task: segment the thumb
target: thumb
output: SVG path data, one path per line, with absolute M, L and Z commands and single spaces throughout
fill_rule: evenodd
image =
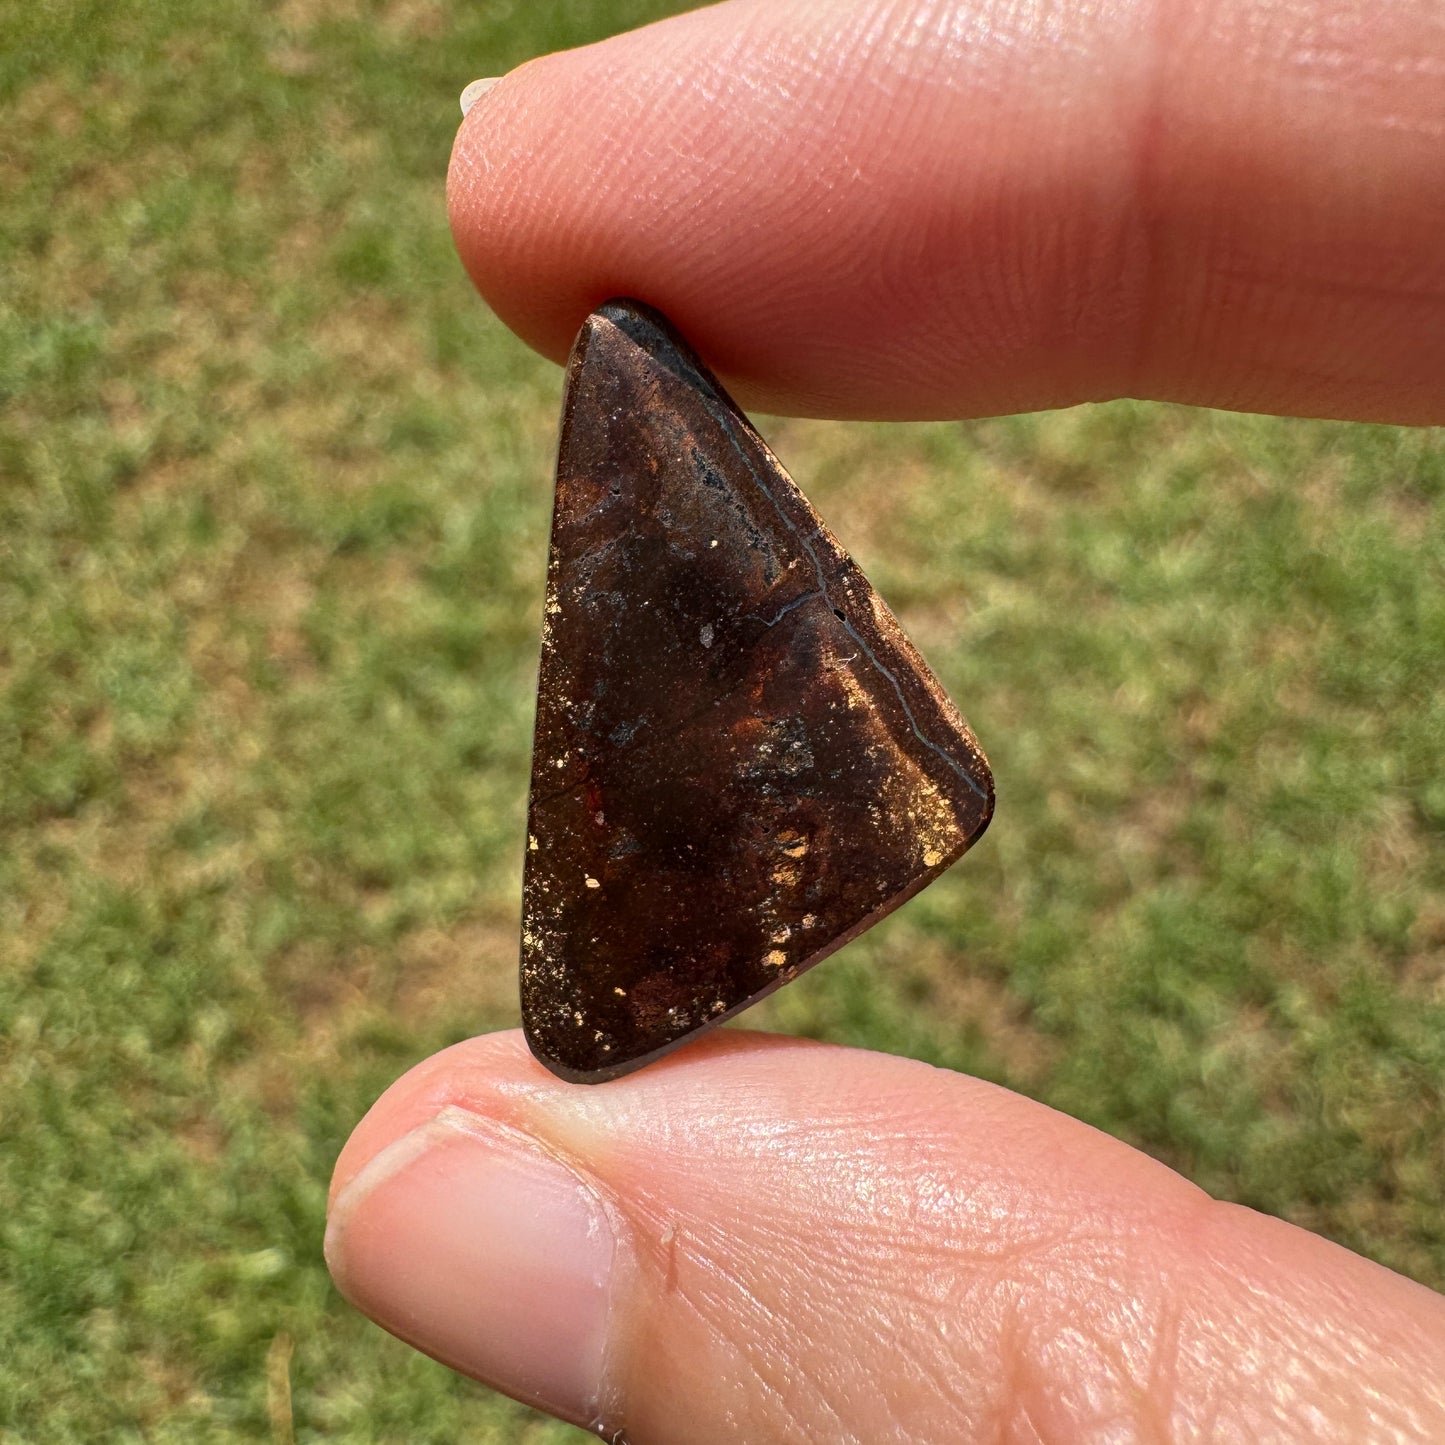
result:
M 1445 1312 L 1440 1297 L 1305 1232 L 1236 1207 L 1218 1205 L 1162 1165 L 1087 1127 L 998 1088 L 910 1061 L 729 1030 L 637 1075 L 593 1089 L 564 1085 L 533 1063 L 516 1032 L 475 1039 L 438 1055 L 395 1084 L 360 1125 L 337 1165 L 326 1252 L 342 1292 L 385 1327 L 453 1367 L 562 1417 L 633 1445 L 782 1440 L 937 1442 L 1058 1439 L 1445 1440 Z

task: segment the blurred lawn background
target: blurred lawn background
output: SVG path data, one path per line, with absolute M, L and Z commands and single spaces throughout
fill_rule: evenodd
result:
M 638 0 L 284 0 L 0 2 L 0 1440 L 49 1442 L 262 1440 L 559 1442 L 583 1438 L 450 1376 L 353 1315 L 329 1286 L 320 1251 L 329 1167 L 354 1121 L 407 1065 L 467 1034 L 513 1023 L 522 824 L 560 372 L 526 352 L 476 301 L 450 250 L 441 187 L 463 83 L 681 7 Z M 1445 1285 L 1445 688 L 1445 438 L 1440 434 L 1119 405 L 974 424 L 901 427 L 762 422 L 776 449 L 884 592 L 974 724 L 998 773 L 999 815 L 977 854 L 887 924 L 773 1000 L 751 1022 L 914 1055 L 999 1080 L 1123 1135 L 1220 1194 L 1301 1222 L 1439 1288 Z

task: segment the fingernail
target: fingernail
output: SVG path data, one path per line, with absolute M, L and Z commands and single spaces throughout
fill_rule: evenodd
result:
M 382 1326 L 435 1358 L 526 1403 L 585 1427 L 595 1425 L 602 1413 L 611 1288 L 617 1251 L 614 1228 L 602 1200 L 587 1180 L 525 1135 L 459 1108 L 450 1108 L 377 1154 L 338 1197 L 327 1225 L 326 1256 L 338 1286 L 351 1302 Z
M 480 98 L 496 84 L 501 77 L 489 77 L 475 80 L 466 86 L 460 96 L 460 107 L 464 118 Z

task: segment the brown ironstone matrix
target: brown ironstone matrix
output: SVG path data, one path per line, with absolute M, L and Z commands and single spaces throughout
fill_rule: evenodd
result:
M 724 390 L 662 316 L 633 300 L 604 304 L 582 325 L 567 368 L 545 605 L 524 883 L 520 994 L 526 1037 L 539 1060 L 567 1081 L 600 1082 L 638 1068 L 758 1000 L 843 945 L 935 879 L 983 833 L 993 809 L 992 775 L 972 733 L 884 604 Z

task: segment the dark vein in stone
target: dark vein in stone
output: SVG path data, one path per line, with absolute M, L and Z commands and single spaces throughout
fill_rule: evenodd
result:
M 950 767 L 978 797 L 986 801 L 987 794 L 964 767 L 922 732 L 896 675 L 880 661 L 863 637 L 833 600 L 828 591 L 825 571 L 811 540 L 818 534 L 816 528 L 810 536 L 804 536 L 780 504 L 768 482 L 760 472 L 737 436 L 733 414 L 704 388 L 698 388 L 708 409 L 720 423 L 730 444 L 763 492 L 779 518 L 799 542 L 812 564 L 818 581 L 818 590 L 871 664 L 890 684 L 916 738 Z

